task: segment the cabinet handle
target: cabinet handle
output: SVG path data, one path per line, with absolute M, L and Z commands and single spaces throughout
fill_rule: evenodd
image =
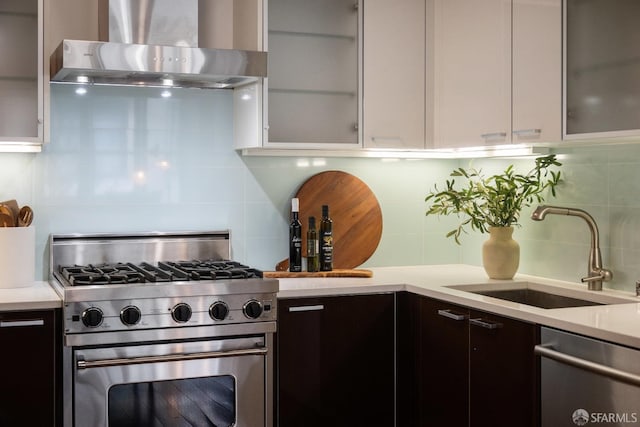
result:
M 490 330 L 501 328 L 503 327 L 503 323 L 485 321 L 480 318 L 475 318 L 477 319 L 470 319 L 469 322 L 472 325 L 478 326 L 487 329 L 492 329 Z
M 324 310 L 324 305 L 310 305 L 308 306 L 297 306 L 289 307 L 289 312 L 298 312 L 315 311 L 319 311 Z
M 44 324 L 44 320 L 42 319 L 38 319 L 36 320 L 29 320 L 7 321 L 0 321 L 0 327 L 24 327 L 39 326 L 43 326 Z
M 466 319 L 467 317 L 466 315 L 462 314 L 457 314 L 448 309 L 444 310 L 438 310 L 438 315 L 457 321 L 461 321 Z
M 536 345 L 534 348 L 534 353 L 539 356 L 548 358 L 556 361 L 565 364 L 590 372 L 594 373 L 635 386 L 640 386 L 640 376 L 635 374 L 617 369 L 604 365 L 580 358 L 556 351 L 549 345 Z
M 485 139 L 491 139 L 502 138 L 506 138 L 507 134 L 506 132 L 494 132 L 496 133 L 491 133 L 481 134 L 481 137 Z
M 377 137 L 373 136 L 370 138 L 373 143 L 379 143 L 383 144 L 396 143 L 402 144 L 404 140 L 400 137 Z
M 542 130 L 537 128 L 531 128 L 533 129 L 528 129 L 514 130 L 512 133 L 518 136 L 538 136 L 541 134 Z

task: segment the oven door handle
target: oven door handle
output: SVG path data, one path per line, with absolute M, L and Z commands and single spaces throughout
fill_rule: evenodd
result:
M 191 353 L 189 354 L 176 354 L 156 356 L 146 356 L 130 358 L 121 358 L 98 360 L 89 361 L 87 360 L 77 360 L 77 369 L 83 369 L 96 368 L 128 365 L 152 363 L 182 361 L 216 358 L 246 356 L 257 355 L 261 356 L 267 354 L 268 350 L 265 348 L 257 349 L 244 349 L 224 351 Z

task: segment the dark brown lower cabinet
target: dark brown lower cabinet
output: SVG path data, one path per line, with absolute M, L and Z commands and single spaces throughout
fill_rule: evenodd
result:
M 408 427 L 446 426 L 451 427 L 539 426 L 538 367 L 532 348 L 539 342 L 539 329 L 536 325 L 408 293 L 398 295 L 398 359 L 403 361 L 398 370 L 398 400 L 399 426 Z
M 282 299 L 278 301 L 278 322 L 276 360 L 276 376 L 277 426 L 282 427 L 372 427 L 393 427 L 395 414 L 395 294 L 376 294 L 331 297 Z
M 56 409 L 60 404 L 55 402 L 59 395 L 54 392 L 60 372 L 56 365 L 59 361 L 57 355 L 60 343 L 57 337 L 59 322 L 59 310 L 42 310 L 40 311 L 22 311 L 0 312 L 0 341 L 2 348 L 0 355 L 1 386 L 3 391 L 0 401 L 0 426 L 51 426 L 58 425 L 56 418 L 60 415 Z
M 539 367 L 533 352 L 534 346 L 540 342 L 538 325 L 479 311 L 469 310 L 469 331 L 470 355 L 469 359 L 470 389 L 470 426 L 534 427 L 539 425 Z

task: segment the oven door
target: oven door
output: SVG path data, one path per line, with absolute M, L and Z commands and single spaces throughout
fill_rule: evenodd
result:
M 77 427 L 92 426 L 118 427 L 133 426 L 211 426 L 266 427 L 266 405 L 265 401 L 267 349 L 264 336 L 245 338 L 231 338 L 209 341 L 193 341 L 74 350 L 74 422 Z

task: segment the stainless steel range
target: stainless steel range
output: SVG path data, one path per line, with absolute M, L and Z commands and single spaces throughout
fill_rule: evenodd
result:
M 230 260 L 230 236 L 228 231 L 210 232 L 117 234 L 52 235 L 50 239 L 51 283 L 63 299 L 64 335 L 64 417 L 66 426 L 210 426 L 271 427 L 273 420 L 273 337 L 276 327 L 278 281 L 263 278 L 260 271 Z

